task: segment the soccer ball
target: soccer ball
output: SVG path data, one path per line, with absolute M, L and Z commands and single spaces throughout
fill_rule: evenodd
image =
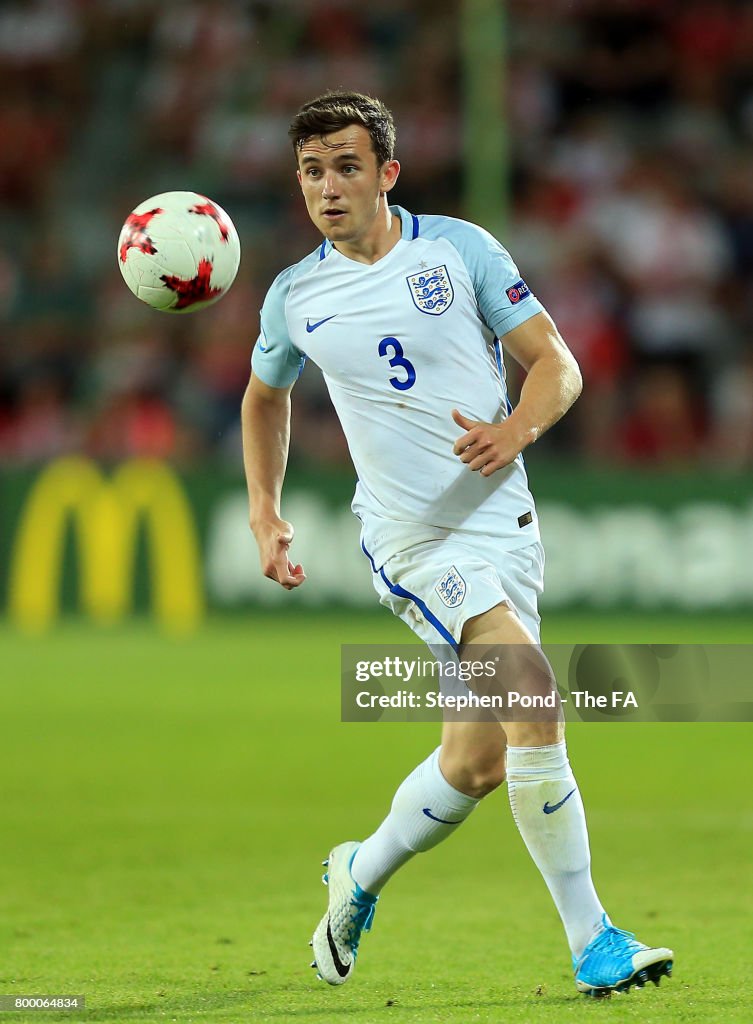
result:
M 137 297 L 155 309 L 174 313 L 193 312 L 214 302 L 228 290 L 234 281 L 240 261 L 240 242 L 234 225 L 223 209 L 202 195 L 188 191 L 173 191 L 156 195 L 137 206 L 125 221 L 118 240 L 118 265 L 127 285 Z

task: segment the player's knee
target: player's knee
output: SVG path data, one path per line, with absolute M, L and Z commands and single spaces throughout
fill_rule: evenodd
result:
M 478 796 L 483 797 L 489 794 L 498 788 L 506 780 L 506 769 L 504 764 L 495 765 L 493 769 L 480 774 L 476 781 Z
M 512 747 L 534 747 L 551 745 L 561 742 L 564 738 L 565 731 L 563 722 L 554 720 L 528 723 L 520 722 L 505 724 L 508 745 Z
M 455 763 L 448 766 L 448 781 L 463 793 L 476 799 L 481 799 L 496 789 L 504 782 L 506 777 L 504 756 L 493 759 L 486 759 L 477 761 L 471 760 Z
M 502 761 L 493 764 L 479 767 L 472 773 L 470 783 L 473 789 L 472 795 L 479 799 L 484 797 L 492 792 L 500 786 L 505 780 L 506 776 L 505 763 Z

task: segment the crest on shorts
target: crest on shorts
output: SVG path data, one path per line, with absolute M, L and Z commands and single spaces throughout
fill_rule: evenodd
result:
M 452 303 L 454 296 L 453 287 L 446 265 L 440 266 L 406 277 L 415 306 L 421 311 L 430 315 L 440 315 L 446 311 Z
M 455 566 L 453 564 L 444 575 L 434 589 L 442 601 L 448 608 L 454 608 L 462 604 L 465 596 L 467 587 L 465 581 Z

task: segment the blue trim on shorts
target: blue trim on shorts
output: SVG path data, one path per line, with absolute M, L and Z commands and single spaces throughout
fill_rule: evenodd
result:
M 446 642 L 451 646 L 457 655 L 460 646 L 449 631 L 427 606 L 423 600 L 399 585 L 391 582 L 382 568 L 377 569 L 373 558 L 366 548 L 362 539 L 361 547 L 372 567 L 373 572 L 379 575 L 390 591 L 395 595 L 411 601 L 420 609 L 426 619 L 439 633 Z
M 371 555 L 366 548 L 363 541 L 361 541 L 361 547 L 364 553 L 368 559 L 371 565 L 373 573 L 376 574 L 379 572 Z

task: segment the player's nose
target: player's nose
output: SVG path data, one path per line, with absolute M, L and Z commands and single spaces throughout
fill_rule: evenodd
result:
M 339 194 L 335 177 L 333 173 L 329 172 L 323 176 L 322 187 L 322 195 L 325 200 L 331 200 L 337 198 Z

